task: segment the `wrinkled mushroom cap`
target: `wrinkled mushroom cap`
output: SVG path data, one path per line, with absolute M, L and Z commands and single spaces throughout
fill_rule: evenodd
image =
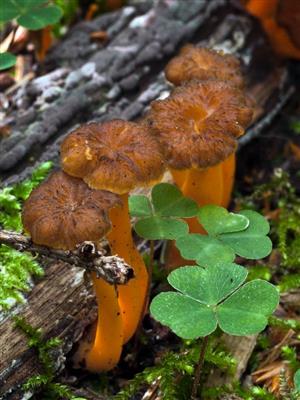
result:
M 184 82 L 196 79 L 201 80 L 217 79 L 222 81 L 229 82 L 235 86 L 242 87 L 244 83 L 240 68 L 240 63 L 238 59 L 231 55 L 227 55 L 217 51 L 204 48 L 199 48 L 192 45 L 186 45 L 181 50 L 178 56 L 174 57 L 167 65 L 165 69 L 166 78 L 175 85 L 179 85 Z
M 22 221 L 25 229 L 31 236 L 33 242 L 37 244 L 44 245 L 57 249 L 72 250 L 79 244 L 86 240 L 96 241 L 103 237 L 110 229 L 111 225 L 108 216 L 108 212 L 110 208 L 121 205 L 121 201 L 118 195 L 105 191 L 91 190 L 82 180 L 69 176 L 62 171 L 58 171 L 51 174 L 47 180 L 34 189 L 25 203 L 22 213 Z
M 119 120 L 115 120 L 99 124 L 93 123 L 81 126 L 69 135 L 62 144 L 61 149 L 61 160 L 63 169 L 69 174 L 83 179 L 90 187 L 100 189 L 109 190 L 119 194 L 123 194 L 128 192 L 137 186 L 144 186 L 152 183 L 160 179 L 164 170 L 164 164 L 159 144 L 156 140 L 149 132 L 148 127 L 136 123 Z
M 165 152 L 165 158 L 169 166 L 175 169 L 204 168 L 215 165 L 224 160 L 236 150 L 238 137 L 244 134 L 245 129 L 251 121 L 252 115 L 252 109 L 248 100 L 241 90 L 221 81 L 209 81 L 201 82 L 195 81 L 175 89 L 171 96 L 164 100 L 154 101 L 151 105 L 151 109 L 147 117 L 150 127 L 162 145 Z

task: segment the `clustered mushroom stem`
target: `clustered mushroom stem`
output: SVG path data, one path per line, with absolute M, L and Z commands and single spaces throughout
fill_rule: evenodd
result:
M 181 184 L 181 189 L 184 195 L 193 199 L 201 206 L 209 204 L 221 205 L 223 201 L 223 172 L 222 163 L 217 165 L 206 169 L 190 169 L 186 172 L 185 179 L 182 185 Z M 196 219 L 194 218 L 189 221 L 190 228 L 192 232 L 199 232 L 199 225 Z M 173 178 L 177 184 L 176 177 Z
M 232 172 L 232 159 L 228 159 L 223 162 L 216 165 L 216 166 L 205 169 L 192 169 L 180 171 L 178 170 L 171 170 L 172 175 L 175 182 L 182 191 L 184 195 L 193 199 L 201 206 L 209 204 L 221 205 L 226 207 L 230 200 L 230 195 L 232 188 L 234 172 Z M 167 260 L 167 266 L 168 270 L 172 270 L 186 262 L 181 256 L 174 243 L 171 243 L 168 251 Z M 205 234 L 205 231 L 196 218 L 191 218 L 186 220 L 189 226 L 190 232 L 195 233 L 200 233 Z
M 123 321 L 118 301 L 118 294 L 115 286 L 110 285 L 100 278 L 99 280 L 94 272 L 92 278 L 94 289 L 96 295 L 98 307 L 98 317 L 95 328 L 95 332 L 92 345 L 85 341 L 81 343 L 81 346 L 75 356 L 75 362 L 84 360 L 86 368 L 93 372 L 108 371 L 115 367 L 120 358 L 123 344 Z
M 203 169 L 192 169 L 181 171 L 172 172 L 172 175 L 175 182 L 181 189 L 184 195 L 192 198 L 201 206 L 209 204 L 224 205 L 230 196 L 234 174 L 234 157 L 231 156 L 221 163 L 209 168 Z
M 222 206 L 226 208 L 229 206 L 231 200 L 231 196 L 234 184 L 235 175 L 236 163 L 236 158 L 235 153 L 231 154 L 227 159 L 222 162 L 223 174 L 223 199 L 221 205 Z
M 134 335 L 142 315 L 146 297 L 147 297 L 148 282 L 149 278 L 145 264 L 140 254 L 137 250 L 133 241 L 131 230 L 131 226 L 128 207 L 128 194 L 121 195 L 123 203 L 122 209 L 118 207 L 110 209 L 110 217 L 112 225 L 112 229 L 107 236 L 112 252 L 117 254 L 130 264 L 133 269 L 135 278 L 130 281 L 128 285 L 118 287 L 118 297 L 121 313 L 123 320 L 123 326 L 124 344 Z
M 175 182 L 185 195 L 192 198 L 201 206 L 209 204 L 219 205 L 227 208 L 229 204 L 234 182 L 236 158 L 234 153 L 227 158 L 227 159 L 215 166 L 203 170 L 197 169 L 184 170 L 182 171 L 171 169 L 171 173 Z M 187 221 L 190 226 L 191 232 L 198 232 L 199 226 L 195 218 Z

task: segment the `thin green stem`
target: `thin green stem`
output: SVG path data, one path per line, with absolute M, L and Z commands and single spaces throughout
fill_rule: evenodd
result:
M 191 397 L 192 400 L 196 400 L 200 399 L 201 397 L 201 393 L 199 398 L 197 396 L 198 389 L 201 377 L 202 368 L 204 364 L 205 354 L 207 348 L 209 337 L 210 336 L 207 336 L 203 338 L 203 339 L 200 351 L 199 359 L 197 365 L 194 376 L 194 380 L 192 388 Z
M 138 345 L 138 344 L 140 333 L 141 333 L 142 323 L 143 318 L 146 313 L 148 308 L 150 295 L 152 279 L 154 262 L 154 241 L 150 240 L 149 258 L 149 262 L 147 266 L 148 276 L 148 285 L 145 300 L 144 298 L 144 303 L 142 312 L 140 320 L 136 331 L 134 348 L 136 353 Z
M 152 280 L 153 271 L 154 263 L 154 241 L 152 240 L 150 240 L 150 246 L 149 257 L 148 274 L 149 278 L 148 283 L 148 298 L 149 298 L 151 286 Z

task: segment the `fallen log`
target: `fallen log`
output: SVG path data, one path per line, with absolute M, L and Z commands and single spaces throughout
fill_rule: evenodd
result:
M 169 59 L 178 51 L 179 47 L 189 41 L 233 53 L 241 59 L 250 91 L 258 101 L 257 121 L 250 130 L 248 137 L 258 135 L 264 126 L 271 121 L 270 116 L 274 117 L 292 93 L 292 89 L 286 67 L 278 62 L 272 52 L 265 36 L 257 21 L 236 6 L 234 1 L 221 0 L 209 1 L 188 0 L 188 4 L 177 0 L 167 1 L 161 0 L 157 2 L 144 2 L 140 5 L 129 6 L 111 14 L 106 14 L 90 22 L 83 22 L 74 27 L 62 41 L 51 51 L 46 64 L 51 71 L 30 81 L 8 93 L 9 105 L 5 111 L 2 125 L 8 126 L 11 130 L 9 135 L 0 141 L 0 171 L 3 175 L 5 184 L 16 182 L 29 176 L 35 164 L 47 160 L 53 160 L 58 163 L 59 146 L 65 135 L 79 123 L 93 120 L 101 121 L 113 118 L 137 119 L 145 112 L 151 101 L 170 92 L 171 87 L 164 78 L 163 69 Z M 95 43 L 91 37 L 92 32 L 106 30 L 108 39 L 105 43 Z
M 78 23 L 50 53 L 46 62 L 46 72 L 4 93 L 9 100 L 7 108 L 2 112 L 4 118 L 1 124 L 10 127 L 10 135 L 0 140 L 0 169 L 5 185 L 15 183 L 28 177 L 37 163 L 51 159 L 58 165 L 59 145 L 69 130 L 77 124 L 92 120 L 101 121 L 113 118 L 136 119 L 142 116 L 152 100 L 168 94 L 172 87 L 164 80 L 163 69 L 166 63 L 177 51 L 180 46 L 188 41 L 228 51 L 241 57 L 247 80 L 248 91 L 257 101 L 256 121 L 247 134 L 249 139 L 261 133 L 265 125 L 271 121 L 293 92 L 286 67 L 276 60 L 258 23 L 232 2 L 224 0 L 188 0 L 184 2 L 177 0 L 168 1 L 160 0 L 126 7 L 113 13 L 103 15 L 93 21 Z M 81 336 L 84 329 L 96 319 L 96 306 L 90 285 L 85 286 L 82 272 L 63 263 L 56 263 L 46 267 L 46 275 L 32 290 L 25 305 L 17 307 L 11 313 L 23 315 L 27 322 L 43 330 L 46 338 L 57 336 L 63 340 L 62 354 L 66 355 Z M 40 372 L 34 351 L 28 349 L 25 336 L 17 329 L 8 315 L 0 324 L 0 395 L 4 399 L 18 399 L 22 397 L 21 385 L 31 376 Z M 107 42 L 95 42 L 91 34 L 98 31 L 107 31 Z

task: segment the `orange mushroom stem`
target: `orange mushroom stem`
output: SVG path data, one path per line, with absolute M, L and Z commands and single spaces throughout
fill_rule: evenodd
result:
M 109 209 L 121 205 L 121 199 L 116 195 L 106 191 L 92 190 L 81 180 L 70 176 L 60 171 L 54 173 L 34 190 L 24 205 L 22 219 L 25 230 L 29 232 L 34 243 L 48 246 L 56 249 L 69 250 L 75 249 L 77 244 L 87 240 L 98 241 L 109 231 L 111 226 L 108 216 Z M 78 363 L 84 363 L 85 367 L 94 372 L 111 370 L 117 363 L 121 354 L 123 342 L 123 323 L 115 287 L 92 274 L 92 280 L 98 304 L 98 318 L 93 330 L 91 341 L 83 341 L 74 360 Z
M 110 217 L 112 224 L 112 230 L 107 236 L 111 248 L 113 253 L 117 254 L 133 267 L 135 278 L 130 280 L 127 285 L 123 285 L 118 287 L 120 309 L 123 317 L 123 340 L 125 344 L 133 335 L 137 328 L 142 315 L 144 302 L 147 295 L 148 279 L 148 273 L 143 260 L 134 243 L 131 232 L 131 226 L 128 208 L 128 194 L 121 195 L 123 202 L 122 208 L 115 208 L 110 210 Z
M 300 2 L 297 0 L 250 0 L 246 2 L 246 7 L 248 12 L 260 19 L 262 25 L 269 38 L 271 44 L 276 53 L 284 57 L 300 59 L 300 27 L 299 23 L 300 15 Z
M 118 300 L 118 293 L 116 288 L 103 280 L 96 277 L 95 273 L 92 273 L 92 279 L 98 306 L 98 314 L 97 321 L 91 332 L 91 337 L 87 340 L 82 341 L 77 352 L 74 357 L 74 361 L 75 365 L 81 365 L 85 368 L 93 372 L 108 371 L 114 368 L 120 360 L 124 340 L 123 333 L 123 321 Z
M 131 225 L 128 210 L 128 193 L 137 186 L 142 186 L 150 184 L 160 179 L 164 169 L 161 152 L 157 141 L 150 135 L 148 130 L 145 126 L 130 122 L 119 120 L 115 120 L 99 124 L 89 124 L 81 127 L 69 135 L 62 144 L 61 153 L 63 169 L 71 175 L 83 178 L 86 183 L 92 188 L 112 191 L 123 196 L 123 207 L 112 209 L 110 215 L 113 227 L 108 237 L 112 250 L 125 260 L 134 270 L 135 277 L 125 287 L 118 287 L 118 299 L 123 321 L 123 339 L 125 344 L 133 336 L 141 319 L 147 295 L 148 275 L 146 267 L 133 242 L 131 231 Z
M 170 169 L 172 175 L 175 183 L 180 188 L 184 195 L 192 198 L 200 205 L 215 204 L 227 208 L 231 199 L 231 195 L 234 183 L 236 158 L 235 154 L 233 153 L 225 160 L 215 166 L 204 169 L 180 170 Z M 191 185 L 186 185 L 189 179 Z M 187 222 L 194 221 L 189 219 Z

